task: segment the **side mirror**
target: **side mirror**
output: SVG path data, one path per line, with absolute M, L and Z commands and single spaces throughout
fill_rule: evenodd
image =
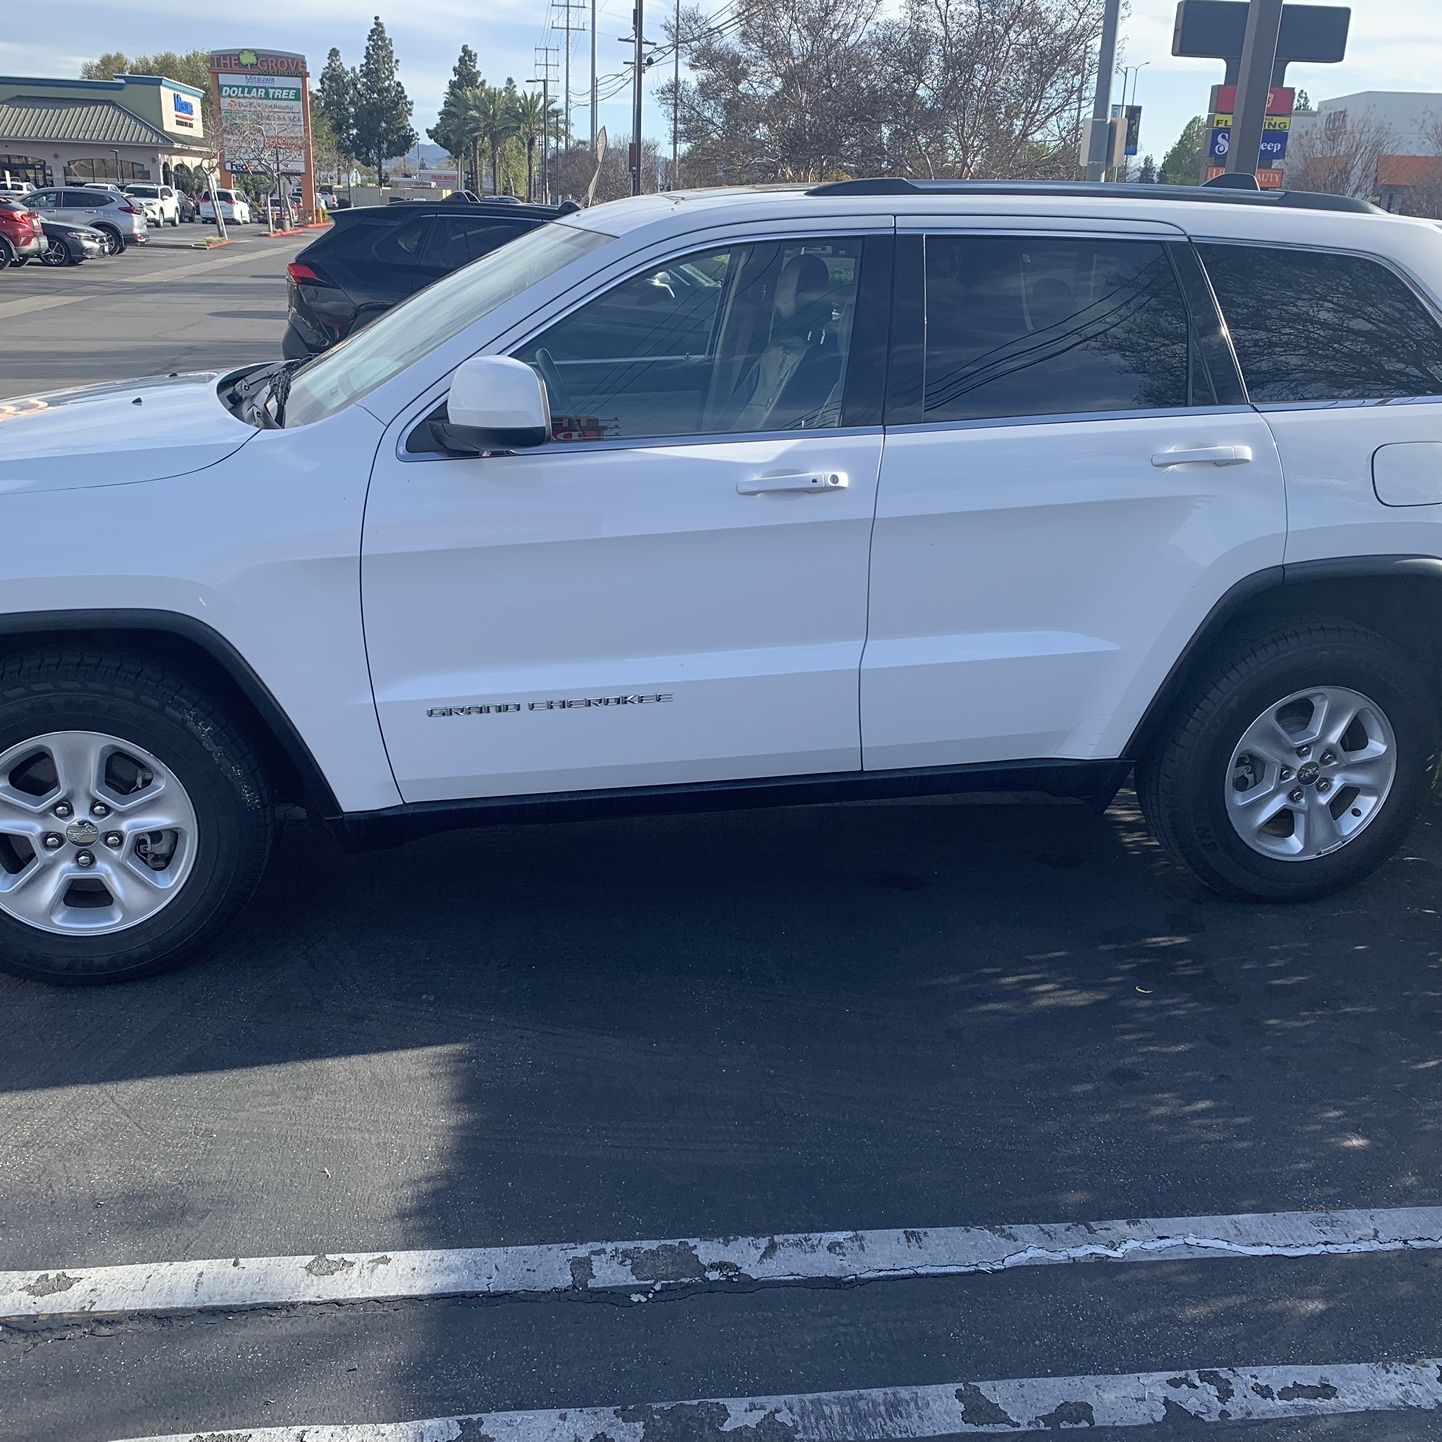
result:
M 451 453 L 465 454 L 533 448 L 544 444 L 551 435 L 550 407 L 544 381 L 528 364 L 509 357 L 484 355 L 465 359 L 453 373 L 444 418 L 431 422 L 438 442 Z

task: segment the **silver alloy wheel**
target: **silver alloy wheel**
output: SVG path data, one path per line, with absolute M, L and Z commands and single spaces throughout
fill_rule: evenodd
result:
M 55 935 L 98 935 L 127 930 L 153 917 L 179 893 L 194 866 L 198 824 L 191 800 L 172 771 L 142 747 L 116 737 L 96 732 L 66 731 L 37 736 L 0 753 L 0 910 L 24 924 Z
M 1396 777 L 1397 744 L 1389 719 L 1373 701 L 1351 689 L 1329 686 L 1302 690 L 1269 707 L 1247 728 L 1232 754 L 1225 781 L 1226 808 L 1235 831 L 1250 848 L 1269 858 L 1305 862 L 1335 851 L 1358 835 L 1379 813 Z

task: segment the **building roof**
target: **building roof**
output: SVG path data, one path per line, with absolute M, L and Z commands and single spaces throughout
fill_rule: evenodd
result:
M 1377 167 L 1377 182 L 1380 187 L 1409 187 L 1442 182 L 1442 157 L 1425 155 L 1387 154 L 1379 157 Z
M 175 148 L 176 141 L 120 105 L 108 100 L 69 100 L 32 96 L 17 96 L 0 102 L 0 139 L 95 143 L 103 145 L 132 145 Z

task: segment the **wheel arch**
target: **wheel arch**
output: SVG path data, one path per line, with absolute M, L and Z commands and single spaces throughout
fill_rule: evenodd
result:
M 303 804 L 316 817 L 334 816 L 340 809 L 334 792 L 307 744 L 267 686 L 236 648 L 211 626 L 183 614 L 160 611 L 119 609 L 35 612 L 0 615 L 0 660 L 57 644 L 103 643 L 107 650 L 121 650 L 170 667 L 203 688 L 232 713 L 256 747 L 278 798 Z
M 1124 756 L 1134 761 L 1145 752 L 1196 679 L 1245 634 L 1299 619 L 1344 621 L 1362 625 L 1387 637 L 1417 661 L 1438 704 L 1442 708 L 1442 558 L 1408 554 L 1357 556 L 1291 563 L 1262 570 L 1234 584 L 1215 604 L 1171 668 L 1128 741 Z

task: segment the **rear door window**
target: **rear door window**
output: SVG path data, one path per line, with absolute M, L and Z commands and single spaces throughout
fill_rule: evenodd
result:
M 370 250 L 373 258 L 387 264 L 413 268 L 421 265 L 436 221 L 436 216 L 423 215 L 408 218 L 398 225 L 386 225 L 379 227 L 380 233 L 374 240 Z
M 926 302 L 924 420 L 932 422 L 1052 415 L 1121 413 L 1214 404 L 1214 395 L 1193 341 L 1186 303 L 1166 247 L 1159 242 L 1038 236 L 929 235 L 925 243 Z
M 1356 255 L 1263 246 L 1203 243 L 1198 247 L 1226 319 L 1251 399 L 1257 405 L 1442 396 L 1442 329 L 1432 311 L 1401 277 L 1378 261 Z

